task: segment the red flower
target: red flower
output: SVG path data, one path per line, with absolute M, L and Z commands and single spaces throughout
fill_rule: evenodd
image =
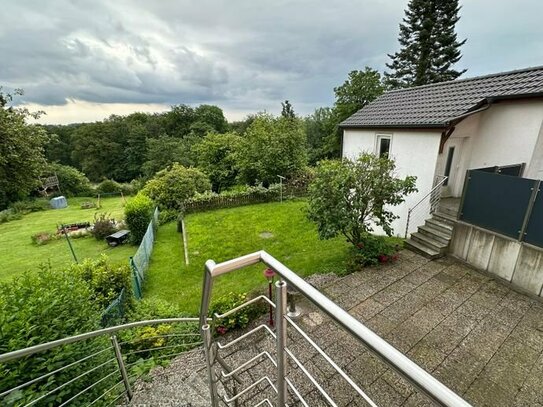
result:
M 379 262 L 384 263 L 388 261 L 389 259 L 387 255 L 379 255 L 378 258 Z
M 223 335 L 227 332 L 227 328 L 223 326 L 220 326 L 216 328 L 217 332 L 221 335 Z

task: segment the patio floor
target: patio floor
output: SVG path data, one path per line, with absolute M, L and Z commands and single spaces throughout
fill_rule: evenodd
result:
M 334 281 L 321 289 L 350 313 L 475 406 L 543 406 L 543 306 L 541 302 L 519 293 L 501 283 L 449 258 L 431 261 L 409 251 L 403 251 L 400 260 L 394 264 L 364 270 Z M 305 312 L 299 321 L 317 341 L 380 406 L 407 405 L 411 406 L 432 405 L 369 351 L 346 335 L 320 312 L 304 303 Z M 353 392 L 322 362 L 322 358 L 293 337 L 291 343 L 292 348 L 305 347 L 303 359 L 313 366 L 313 372 L 325 380 L 334 396 L 343 398 L 341 405 L 366 405 L 356 400 Z

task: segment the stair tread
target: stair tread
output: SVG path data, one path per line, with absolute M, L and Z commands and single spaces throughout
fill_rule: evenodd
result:
M 426 232 L 437 236 L 448 241 L 452 238 L 452 233 L 446 232 L 438 229 L 430 225 L 423 225 L 419 227 L 419 230 L 422 230 Z
M 454 226 L 439 220 L 439 219 L 434 218 L 429 218 L 431 219 L 427 219 L 426 222 L 433 225 L 437 225 L 437 227 L 440 227 L 448 230 L 452 232 Z
M 434 211 L 434 216 L 440 217 L 452 222 L 456 222 L 457 221 L 457 217 L 453 215 L 443 212 L 442 212 L 438 209 L 435 213 Z
M 433 249 L 429 247 L 411 239 L 406 239 L 405 243 L 408 247 L 411 246 L 416 249 L 433 257 L 435 256 L 439 256 L 440 255 L 439 251 Z
M 416 238 L 417 240 L 421 240 L 427 243 L 440 249 L 444 249 L 449 245 L 446 243 L 440 242 L 440 241 L 433 238 L 425 234 L 418 232 L 414 232 L 411 236 Z

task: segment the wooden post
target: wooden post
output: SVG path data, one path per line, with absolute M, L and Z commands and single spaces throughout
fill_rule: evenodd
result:
M 184 221 L 184 218 L 181 219 L 182 231 L 182 237 L 183 241 L 184 251 L 185 262 L 188 267 L 189 264 L 188 245 L 187 239 L 186 228 Z

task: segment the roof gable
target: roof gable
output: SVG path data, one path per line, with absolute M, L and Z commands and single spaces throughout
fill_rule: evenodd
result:
M 488 99 L 497 98 L 512 98 L 524 96 L 543 96 L 543 66 L 526 69 L 433 84 L 387 92 L 341 123 L 340 127 L 446 127 L 455 118 L 476 109 Z

